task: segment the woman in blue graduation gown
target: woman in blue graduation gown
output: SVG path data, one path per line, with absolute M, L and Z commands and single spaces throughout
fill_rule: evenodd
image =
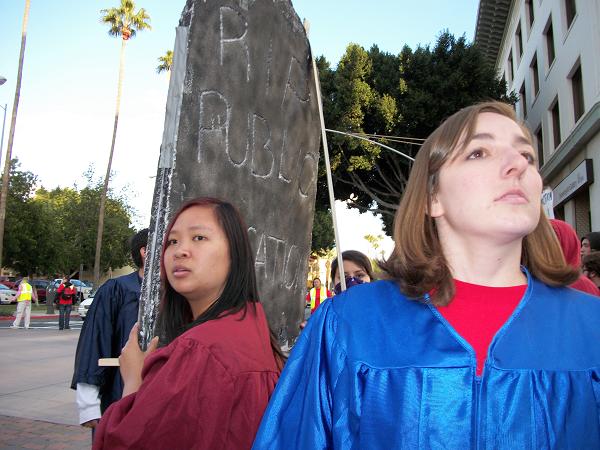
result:
M 525 449 L 600 448 L 600 303 L 596 298 L 565 287 L 578 276 L 566 263 L 540 204 L 542 185 L 529 132 L 517 122 L 511 107 L 494 101 L 465 108 L 446 120 L 427 140 L 417 156 L 395 220 L 395 250 L 382 267 L 389 279 L 355 287 L 321 306 L 304 331 L 293 350 L 265 414 L 254 444 L 254 449 Z

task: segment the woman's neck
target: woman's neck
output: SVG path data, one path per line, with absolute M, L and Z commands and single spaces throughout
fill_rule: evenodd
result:
M 473 238 L 459 242 L 455 239 L 442 241 L 442 246 L 446 260 L 454 278 L 468 283 L 486 286 L 495 286 L 499 287 L 526 284 L 526 277 L 520 268 L 522 245 L 521 239 L 502 246 Z
M 220 290 L 212 292 L 211 294 L 194 296 L 192 295 L 184 296 L 190 306 L 192 313 L 193 319 L 195 320 L 202 314 L 212 306 L 215 302 L 219 300 L 223 292 L 223 287 Z

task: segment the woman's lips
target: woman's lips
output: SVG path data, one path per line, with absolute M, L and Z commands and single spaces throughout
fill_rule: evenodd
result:
M 496 201 L 514 204 L 524 204 L 529 203 L 528 199 L 525 194 L 521 190 L 517 189 L 513 189 L 506 192 L 496 199 Z
M 190 273 L 192 272 L 188 269 L 184 267 L 175 267 L 172 272 L 172 274 L 176 277 L 184 277 Z

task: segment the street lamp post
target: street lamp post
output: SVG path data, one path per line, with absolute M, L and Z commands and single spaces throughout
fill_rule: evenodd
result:
M 3 123 L 1 136 L 0 139 L 0 155 L 2 154 L 3 140 L 4 136 L 5 124 L 7 108 L 7 104 L 5 104 L 3 108 L 0 104 L 0 106 L 4 111 Z M 0 85 L 3 85 L 7 80 L 6 78 L 0 75 Z
M 2 132 L 0 138 L 0 156 L 2 153 L 3 143 L 5 127 L 6 116 L 7 108 L 7 104 L 3 105 L 5 106 L 0 106 L 4 111 L 3 119 Z M 3 84 L 0 78 L 0 85 Z

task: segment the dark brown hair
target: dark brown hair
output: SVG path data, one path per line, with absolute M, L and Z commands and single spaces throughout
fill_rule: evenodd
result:
M 442 250 L 434 219 L 430 217 L 432 199 L 437 192 L 440 172 L 443 166 L 458 156 L 474 135 L 478 116 L 486 112 L 498 114 L 514 121 L 522 128 L 527 138 L 531 141 L 531 134 L 516 118 L 513 108 L 507 104 L 499 102 L 484 102 L 462 109 L 444 121 L 425 141 L 416 158 L 394 222 L 394 233 L 395 247 L 389 259 L 379 264 L 387 277 L 397 281 L 403 293 L 412 298 L 421 299 L 428 293 L 435 292 L 431 301 L 436 305 L 447 305 L 454 296 L 454 286 L 452 274 Z M 533 276 L 550 285 L 567 285 L 576 280 L 578 275 L 575 270 L 566 264 L 556 237 L 542 209 L 540 200 L 540 219 L 536 228 L 528 235 L 523 238 L 521 264 L 527 268 Z
M 371 263 L 368 257 L 362 253 L 358 251 L 354 250 L 347 250 L 342 253 L 342 257 L 343 261 L 351 261 L 363 268 L 371 280 L 371 281 L 375 281 L 376 277 L 374 276 Z M 333 284 L 338 267 L 338 259 L 335 257 L 331 263 L 330 273 L 331 281 Z
M 595 272 L 600 277 L 600 251 L 594 251 L 583 257 L 582 264 L 583 269 L 591 272 Z
M 600 232 L 591 232 L 587 234 L 581 240 L 586 239 L 589 241 L 591 251 L 596 251 L 600 250 Z
M 238 211 L 232 204 L 218 199 L 207 197 L 200 197 L 184 203 L 171 219 L 166 229 L 161 254 L 161 303 L 157 321 L 157 334 L 160 338 L 161 345 L 166 345 L 171 342 L 184 332 L 203 323 L 233 314 L 243 310 L 245 315 L 246 308 L 260 302 L 258 294 L 253 255 L 250 244 L 245 223 Z M 223 231 L 227 238 L 230 257 L 230 268 L 223 291 L 218 299 L 205 311 L 194 320 L 188 301 L 171 286 L 166 275 L 164 263 L 164 256 L 167 247 L 166 243 L 172 228 L 180 215 L 186 210 L 195 206 L 203 206 L 212 208 Z M 271 329 L 271 344 L 275 358 L 281 369 L 286 360 Z

